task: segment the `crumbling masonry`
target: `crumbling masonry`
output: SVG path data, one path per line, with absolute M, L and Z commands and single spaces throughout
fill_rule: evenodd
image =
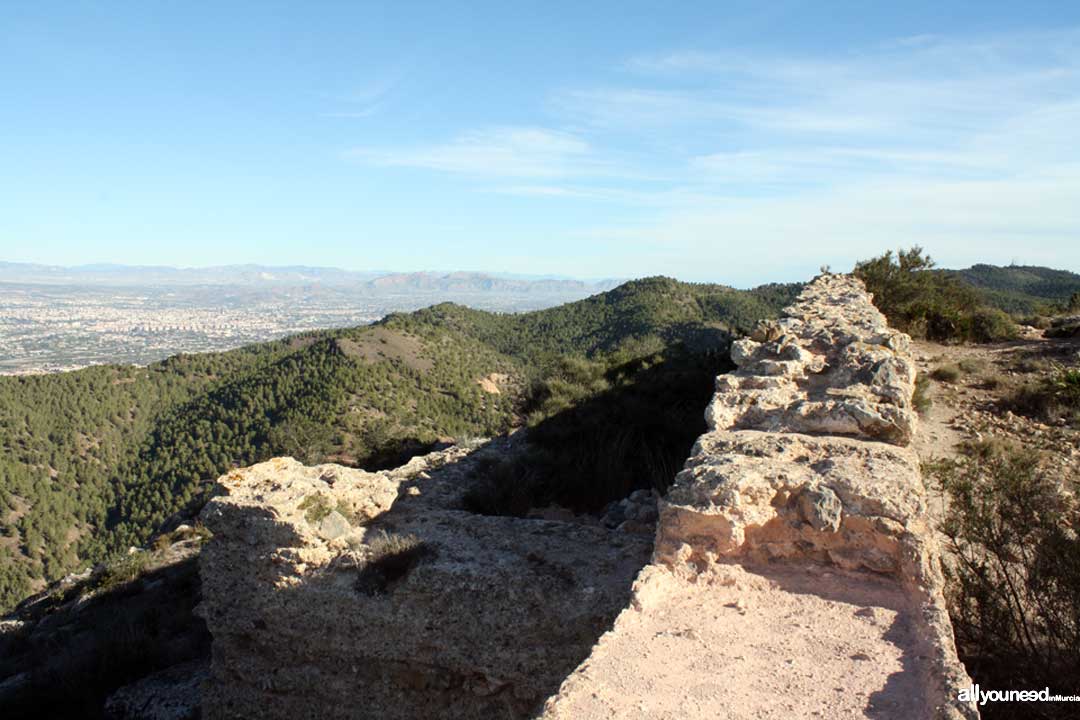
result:
M 373 473 L 278 459 L 227 475 L 202 517 L 215 536 L 203 554 L 204 614 L 214 638 L 212 679 L 203 708 L 207 718 L 437 718 L 524 717 L 567 718 L 975 718 L 976 709 L 955 699 L 969 679 L 956 657 L 917 457 L 907 446 L 917 421 L 911 403 L 915 372 L 906 336 L 890 329 L 857 279 L 825 274 L 811 283 L 779 322 L 763 324 L 731 349 L 738 371 L 719 377 L 703 434 L 661 506 L 654 549 L 646 537 L 586 523 L 479 516 L 465 511 L 464 497 L 484 456 L 513 451 L 511 437 L 472 453 L 459 448 L 419 458 L 393 472 Z

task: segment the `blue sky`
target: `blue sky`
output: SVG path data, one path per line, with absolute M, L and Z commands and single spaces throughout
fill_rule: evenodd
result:
M 804 278 L 826 263 L 839 270 L 887 248 L 921 243 L 945 266 L 1016 262 L 1080 269 L 1080 3 L 1070 2 L 471 2 L 8 2 L 0 3 L 0 260 L 69 264 L 105 262 L 191 266 L 250 262 L 396 270 L 463 269 L 595 277 L 661 275 L 742 285 Z

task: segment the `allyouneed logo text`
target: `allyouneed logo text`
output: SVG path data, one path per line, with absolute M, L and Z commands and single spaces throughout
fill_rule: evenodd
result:
M 1041 690 L 982 690 L 979 684 L 974 684 L 959 691 L 958 699 L 962 702 L 973 702 L 983 706 L 988 702 L 1041 702 L 1080 701 L 1080 695 L 1072 695 L 1052 694 L 1048 687 Z

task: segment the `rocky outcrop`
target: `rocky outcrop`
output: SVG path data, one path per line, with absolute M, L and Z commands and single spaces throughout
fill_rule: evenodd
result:
M 292 459 L 278 459 L 235 472 L 219 480 L 223 494 L 208 505 L 201 517 L 216 536 L 202 555 L 204 615 L 214 638 L 211 680 L 203 707 L 206 718 L 403 718 L 527 717 L 585 657 L 628 600 L 632 579 L 649 557 L 652 539 L 591 524 L 475 515 L 465 510 L 465 498 L 474 485 L 475 467 L 487 457 L 514 453 L 512 437 L 474 452 L 459 447 L 418 458 L 396 471 L 371 473 L 334 466 L 305 467 Z
M 916 416 L 910 404 L 916 368 L 909 352 L 910 338 L 888 327 L 883 316 L 873 305 L 859 281 L 843 276 L 824 276 L 806 288 L 781 321 L 760 323 L 750 338 L 733 342 L 731 355 L 739 370 L 717 378 L 717 391 L 705 414 L 710 428 L 734 430 L 755 429 L 769 432 L 843 435 L 906 444 L 911 440 Z
M 475 451 L 458 447 L 419 458 L 394 471 L 373 473 L 278 459 L 229 474 L 201 517 L 216 537 L 203 553 L 204 616 L 214 637 L 212 670 L 203 713 L 209 718 L 417 718 L 527 717 L 564 718 L 738 718 L 867 717 L 904 719 L 977 718 L 974 708 L 956 699 L 968 679 L 956 657 L 917 458 L 908 446 L 917 420 L 910 404 L 915 374 L 906 336 L 890 329 L 857 279 L 826 274 L 810 284 L 781 320 L 761 325 L 731 350 L 739 370 L 718 378 L 704 433 L 665 499 L 643 492 L 607 507 L 601 521 L 584 522 L 554 510 L 528 518 L 484 517 L 467 511 L 485 457 L 515 453 L 513 435 Z M 659 515 L 654 547 L 639 531 Z
M 918 459 L 908 447 L 917 419 L 910 403 L 916 374 L 907 336 L 890 329 L 857 279 L 826 274 L 809 285 L 780 321 L 760 324 L 751 337 L 733 344 L 736 372 L 720 376 L 706 415 L 709 427 L 661 503 L 654 560 L 638 577 L 633 601 L 583 665 L 548 704 L 545 718 L 618 717 L 642 713 L 651 717 L 714 717 L 719 706 L 733 717 L 817 717 L 976 718 L 975 708 L 956 699 L 969 680 L 957 657 L 942 594 L 943 580 L 927 517 Z M 705 703 L 687 674 L 704 673 L 706 668 L 724 668 L 724 684 L 711 686 Z M 658 680 L 650 668 L 682 668 L 667 682 Z

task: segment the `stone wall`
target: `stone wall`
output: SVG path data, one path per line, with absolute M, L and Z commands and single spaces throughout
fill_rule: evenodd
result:
M 917 420 L 910 403 L 915 375 L 906 336 L 890 329 L 857 279 L 826 274 L 813 282 L 778 322 L 764 323 L 732 349 L 739 370 L 719 377 L 703 434 L 661 506 L 654 551 L 648 539 L 589 523 L 479 516 L 467 512 L 465 498 L 485 457 L 515 452 L 513 436 L 472 453 L 458 448 L 420 458 L 393 472 L 372 473 L 278 459 L 227 475 L 202 517 L 215 536 L 203 554 L 204 614 L 214 638 L 212 677 L 204 711 L 207 718 L 423 718 L 529 717 L 542 709 L 546 717 L 715 717 L 722 707 L 733 717 L 817 717 L 974 718 L 975 709 L 954 699 L 969 678 L 957 660 L 916 456 L 907 446 Z M 813 695 L 824 682 L 843 683 L 846 676 L 865 693 L 839 704 Z M 813 675 L 832 634 L 866 643 L 866 653 L 830 649 L 821 677 Z M 704 675 L 729 667 L 727 682 L 702 697 L 712 678 L 678 677 L 675 666 Z M 883 659 L 880 674 L 857 670 L 877 654 Z M 802 634 L 805 654 L 793 651 L 786 633 Z M 778 705 L 805 685 L 806 698 L 798 705 Z M 766 669 L 771 684 L 761 685 L 757 666 L 782 657 Z M 747 616 L 746 598 L 760 608 Z
M 633 578 L 650 555 L 651 538 L 591 525 L 475 515 L 463 509 L 478 463 L 513 452 L 513 440 L 501 440 L 475 452 L 457 448 L 416 459 L 395 471 L 371 473 L 330 465 L 306 467 L 291 459 L 277 459 L 229 474 L 218 481 L 223 494 L 208 505 L 201 517 L 215 535 L 202 555 L 203 613 L 213 637 L 212 678 L 203 703 L 206 718 L 521 718 L 530 716 L 589 652 L 627 602 Z
M 860 670 L 861 662 L 894 653 L 902 670 L 869 678 L 866 714 L 815 707 L 810 695 L 786 717 L 835 716 L 910 718 L 977 718 L 975 707 L 957 700 L 959 689 L 971 682 L 957 656 L 942 593 L 943 578 L 926 511 L 925 494 L 916 454 L 908 447 L 917 421 L 911 402 L 916 372 L 907 336 L 889 328 L 858 279 L 827 273 L 810 284 L 779 321 L 759 324 L 750 337 L 733 343 L 732 356 L 739 369 L 717 378 L 716 391 L 706 413 L 709 431 L 698 439 L 685 466 L 661 503 L 653 563 L 639 575 L 633 602 L 591 657 L 549 703 L 546 718 L 597 717 L 620 714 L 616 700 L 598 702 L 610 677 L 627 672 L 621 659 L 638 636 L 658 633 L 667 620 L 649 615 L 673 616 L 680 608 L 666 599 L 681 591 L 697 595 L 702 603 L 726 586 L 763 607 L 783 606 L 784 612 L 763 620 L 748 644 L 763 653 L 770 647 L 787 648 L 785 635 L 804 632 L 799 616 L 821 618 L 802 653 L 786 648 L 783 663 L 771 669 L 780 680 L 774 694 L 789 693 L 819 661 L 808 645 L 831 643 L 835 637 L 862 638 L 864 652 L 851 652 L 847 641 L 837 643 L 833 662 L 840 677 Z M 746 617 L 717 615 L 700 621 L 699 633 L 712 632 L 735 644 L 743 640 L 739 626 L 755 627 Z M 769 717 L 775 697 L 747 697 L 728 690 L 723 700 L 746 711 L 746 717 Z M 891 617 L 878 636 L 863 632 L 867 617 Z M 685 693 L 687 688 L 652 686 L 652 698 Z M 730 662 L 722 652 L 709 648 L 716 666 Z M 902 683 L 908 696 L 906 705 L 890 687 Z M 767 595 L 786 595 L 779 603 Z

